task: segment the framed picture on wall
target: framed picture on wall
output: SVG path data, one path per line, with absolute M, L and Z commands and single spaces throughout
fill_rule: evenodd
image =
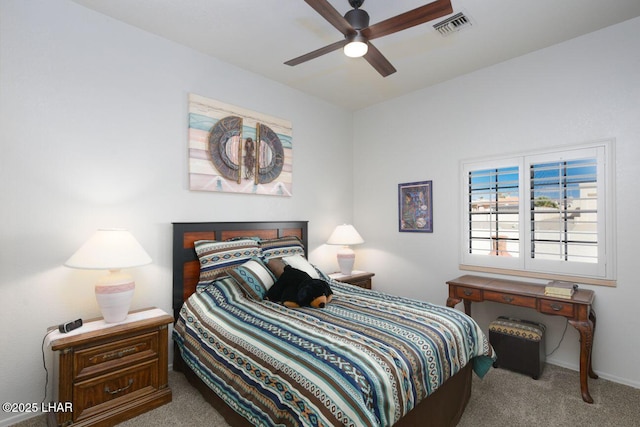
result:
M 432 181 L 423 181 L 419 182 L 398 184 L 399 227 L 399 232 L 433 232 L 432 185 Z
M 189 101 L 189 190 L 199 191 L 222 192 L 292 197 L 293 150 L 292 125 L 290 121 L 190 93 Z

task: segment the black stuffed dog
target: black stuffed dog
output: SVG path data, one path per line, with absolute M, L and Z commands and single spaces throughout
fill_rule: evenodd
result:
M 318 308 L 324 308 L 327 303 L 331 301 L 333 294 L 328 283 L 320 279 L 313 279 L 306 272 L 299 270 L 287 265 L 274 285 L 269 288 L 265 298 L 270 301 L 279 302 L 290 308 L 308 306 Z

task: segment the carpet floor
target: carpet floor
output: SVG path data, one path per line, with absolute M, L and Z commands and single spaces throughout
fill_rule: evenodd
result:
M 501 369 L 493 369 L 481 380 L 474 373 L 471 399 L 458 427 L 490 426 L 495 427 L 522 427 L 551 426 L 558 427 L 593 426 L 640 427 L 640 390 L 602 379 L 589 380 L 590 393 L 594 399 L 594 404 L 586 404 L 581 399 L 578 372 L 547 364 L 539 380 L 533 380 L 528 376 Z M 169 383 L 173 393 L 173 402 L 120 424 L 121 427 L 176 426 L 204 426 L 227 427 L 227 423 L 202 397 L 198 391 L 192 387 L 181 373 L 169 371 Z M 43 415 L 18 423 L 14 427 L 41 427 L 47 424 Z

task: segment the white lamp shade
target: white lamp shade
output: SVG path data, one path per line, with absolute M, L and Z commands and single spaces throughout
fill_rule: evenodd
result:
M 115 270 L 140 266 L 152 263 L 151 258 L 130 232 L 124 229 L 99 229 L 66 261 L 65 265 L 72 268 L 85 269 L 104 269 Z
M 352 273 L 355 260 L 355 254 L 352 249 L 347 246 L 351 245 L 362 244 L 364 240 L 353 226 L 349 224 L 342 224 L 344 225 L 337 226 L 329 238 L 326 244 L 337 245 L 342 245 L 343 247 L 338 250 L 337 258 L 341 274 L 345 275 L 349 275 Z
M 120 269 L 141 266 L 151 263 L 151 258 L 129 231 L 121 229 L 100 229 L 66 261 L 65 266 L 82 269 L 107 269 L 111 271 L 101 278 L 95 286 L 96 298 L 104 319 L 108 323 L 117 323 L 126 319 L 135 289 L 135 282 L 129 274 L 119 271 Z
M 348 224 L 344 224 L 336 227 L 335 229 L 329 238 L 326 244 L 337 245 L 353 245 L 360 244 L 364 243 L 364 240 L 354 227 L 353 225 Z

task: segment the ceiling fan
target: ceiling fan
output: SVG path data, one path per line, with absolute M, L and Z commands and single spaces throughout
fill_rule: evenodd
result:
M 397 70 L 370 41 L 374 39 L 401 31 L 447 15 L 453 12 L 450 0 L 437 0 L 425 5 L 369 26 L 369 14 L 364 10 L 360 9 L 365 0 L 348 0 L 353 9 L 348 11 L 343 17 L 327 0 L 304 0 L 310 6 L 344 35 L 344 39 L 285 62 L 286 65 L 295 66 L 343 47 L 346 56 L 359 57 L 363 56 L 384 78 Z

